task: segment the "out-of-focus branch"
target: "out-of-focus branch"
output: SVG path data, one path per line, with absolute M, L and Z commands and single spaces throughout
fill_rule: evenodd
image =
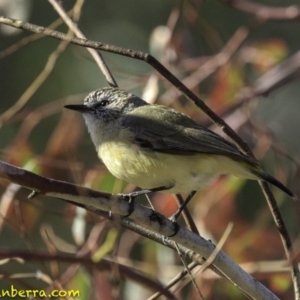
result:
M 219 0 L 220 2 L 244 12 L 254 15 L 261 21 L 280 20 L 300 20 L 300 12 L 299 8 L 295 5 L 291 5 L 286 7 L 272 7 L 264 5 L 259 4 L 251 1 L 245 0 Z
M 56 62 L 60 56 L 66 48 L 68 44 L 68 42 L 64 41 L 62 41 L 58 46 L 51 54 L 48 59 L 47 63 L 42 71 L 29 86 L 19 99 L 18 98 L 17 102 L 1 115 L 0 116 L 0 127 L 1 129 L 3 123 L 10 119 L 13 116 L 21 109 L 23 108 L 25 104 L 29 101 L 30 97 L 35 93 L 37 89 L 41 86 L 51 73 L 56 63 Z
M 274 91 L 292 81 L 300 76 L 300 50 L 290 57 L 286 59 L 281 63 L 275 66 L 258 78 L 254 82 L 251 86 L 246 86 L 241 89 L 240 90 L 235 97 L 235 101 L 225 110 L 223 112 L 221 116 L 223 118 L 230 114 L 234 111 L 239 108 L 248 101 L 256 97 L 263 96 L 267 96 Z M 209 126 L 211 121 L 207 121 L 209 122 L 202 123 L 203 126 Z
M 200 84 L 199 83 L 212 74 L 220 67 L 228 63 L 232 57 L 236 52 L 248 36 L 250 32 L 249 28 L 244 27 L 240 27 L 233 35 L 220 52 L 210 58 L 194 72 L 182 80 L 183 84 L 184 84 L 190 89 L 196 88 L 194 87 Z M 160 97 L 163 98 L 165 105 L 170 105 L 173 100 L 178 96 L 178 93 L 174 87 L 172 87 Z
M 34 42 L 44 37 L 44 35 L 38 34 L 33 34 L 33 35 L 26 37 L 23 38 L 17 42 L 5 49 L 1 51 L 0 52 L 0 59 L 3 59 L 4 57 L 12 54 L 18 50 L 22 47 L 32 42 Z M 63 24 L 63 22 L 61 18 L 59 18 L 48 26 L 48 28 L 52 28 L 54 29 Z M 67 15 L 72 15 L 73 11 L 74 10 L 71 10 L 67 12 Z
M 175 300 L 176 298 L 169 290 L 165 289 L 163 285 L 159 281 L 150 278 L 138 270 L 132 268 L 119 263 L 115 261 L 111 261 L 103 258 L 98 262 L 93 261 L 90 255 L 80 256 L 68 253 L 64 253 L 60 252 L 53 254 L 43 251 L 34 250 L 34 252 L 22 251 L 16 251 L 0 249 L 0 257 L 3 259 L 13 259 L 20 258 L 27 261 L 38 261 L 36 262 L 45 261 L 59 261 L 65 263 L 72 263 L 70 264 L 79 263 L 89 267 L 95 267 L 101 271 L 108 270 L 110 271 L 113 267 L 113 265 L 117 267 L 120 274 L 124 277 L 128 278 L 153 290 L 158 291 L 168 299 L 172 299 Z
M 264 74 L 255 81 L 254 86 L 254 90 L 253 92 L 255 96 L 262 95 L 264 96 L 279 88 L 297 78 L 300 76 L 300 50 L 290 57 L 286 59 L 281 63 L 277 65 Z

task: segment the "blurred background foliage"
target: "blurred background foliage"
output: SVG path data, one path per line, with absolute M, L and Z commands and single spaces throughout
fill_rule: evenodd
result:
M 89 39 L 130 49 L 150 52 L 187 85 L 232 126 L 252 148 L 265 170 L 283 182 L 298 194 L 300 141 L 299 136 L 300 87 L 297 69 L 282 86 L 263 96 L 243 97 L 244 87 L 255 87 L 259 78 L 277 65 L 287 60 L 300 50 L 299 20 L 266 20 L 232 7 L 230 1 L 183 1 L 85 0 L 78 26 Z M 14 106 L 43 69 L 59 41 L 47 37 L 19 45 L 32 34 L 0 25 L 0 152 L 2 160 L 52 178 L 69 181 L 113 193 L 132 191 L 134 187 L 115 179 L 98 160 L 81 117 L 63 109 L 66 103 L 81 103 L 88 92 L 107 85 L 103 75 L 87 51 L 72 44 L 59 56 L 48 77 L 18 109 Z M 178 255 L 172 251 L 118 227 L 115 223 L 106 221 L 56 200 L 40 197 L 28 201 L 26 191 L 0 180 L 1 202 L 0 242 L 2 246 L 13 250 L 27 249 L 33 252 L 38 249 L 59 250 L 76 254 L 93 232 L 97 232 L 90 255 L 100 249 L 103 257 L 108 257 L 142 270 L 150 277 L 166 283 L 182 269 Z M 223 248 L 238 264 L 259 269 L 253 274 L 282 299 L 292 299 L 293 291 L 289 272 L 284 272 L 281 260 L 285 258 L 280 238 L 258 184 L 254 182 L 222 177 L 205 190 L 198 193 L 191 205 L 195 221 L 202 235 L 216 242 L 220 239 L 228 223 L 233 222 L 234 228 Z M 143 96 L 146 100 L 171 106 L 186 113 L 199 122 L 221 133 L 198 108 L 177 92 L 149 66 L 143 62 L 108 53 L 102 54 L 120 87 Z M 65 289 L 79 288 L 83 299 L 146 299 L 153 291 L 121 276 L 116 272 L 102 272 L 81 267 L 74 271 L 62 285 Z M 48 1 L 26 0 L 0 0 L 0 14 L 47 27 L 58 19 L 58 15 Z M 208 270 L 196 278 L 205 299 L 244 299 L 240 292 L 224 280 L 220 280 Z M 1 274 L 35 273 L 38 269 L 53 279 L 59 278 L 72 268 L 67 263 L 55 267 L 47 262 L 37 264 L 9 262 L 1 266 Z M 299 207 L 279 191 L 273 189 L 293 239 L 299 243 Z M 1 279 L 0 288 L 8 288 L 12 283 L 19 288 L 48 288 L 48 280 L 37 280 L 33 277 L 28 279 Z M 151 195 L 155 207 L 165 215 L 171 215 L 177 207 L 171 195 Z M 252 2 L 273 7 L 279 6 L 300 5 L 300 1 L 268 0 Z M 198 299 L 193 286 L 189 285 L 175 294 L 180 299 Z M 75 0 L 60 1 L 66 11 L 72 10 Z M 66 32 L 67 28 L 62 21 L 57 30 Z M 11 106 L 15 108 L 8 118 L 7 113 Z M 119 235 L 113 238 L 116 227 Z

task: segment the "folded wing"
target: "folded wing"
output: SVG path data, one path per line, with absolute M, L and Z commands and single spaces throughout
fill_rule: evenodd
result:
M 257 161 L 241 153 L 236 146 L 208 129 L 201 126 L 187 116 L 176 111 L 160 105 L 150 106 L 147 105 L 139 107 L 127 114 L 122 120 L 122 126 L 133 132 L 135 138 L 134 142 L 144 149 L 177 155 L 194 155 L 200 153 L 206 154 L 223 155 L 236 160 L 247 162 L 255 166 L 258 165 Z

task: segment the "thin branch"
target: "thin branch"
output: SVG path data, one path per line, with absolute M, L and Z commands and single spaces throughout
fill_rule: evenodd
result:
M 32 34 L 32 35 L 25 37 L 15 43 L 7 48 L 1 51 L 0 52 L 0 59 L 3 59 L 4 57 L 12 54 L 24 46 L 32 42 L 34 42 L 46 36 L 39 34 Z M 60 26 L 63 22 L 61 18 L 59 18 L 48 26 L 48 28 L 50 28 L 54 29 Z M 66 13 L 71 16 L 73 13 L 73 9 L 72 9 Z
M 84 35 L 74 22 L 72 21 L 63 8 L 56 0 L 48 0 L 53 7 L 64 21 L 71 31 L 74 32 L 77 37 L 84 39 L 86 39 L 85 35 Z M 87 50 L 92 56 L 102 72 L 110 86 L 116 87 L 118 86 L 103 58 L 100 52 L 97 52 L 96 50 L 88 48 Z M 83 4 L 83 0 L 80 0 L 80 7 L 74 6 L 74 15 L 75 15 L 77 11 L 78 16 Z
M 17 101 L 15 104 L 14 104 L 6 111 L 0 116 L 0 129 L 3 124 L 13 116 L 20 110 L 21 110 L 40 86 L 41 86 L 51 73 L 57 61 L 60 56 L 65 50 L 69 43 L 66 41 L 62 41 L 55 50 L 51 53 L 45 66 L 41 73 L 39 74 Z
M 297 52 L 285 60 L 281 63 L 272 68 L 256 80 L 254 84 L 254 89 L 255 95 L 267 95 L 276 89 L 285 85 L 300 76 L 300 51 Z
M 193 261 L 192 263 L 188 265 L 188 267 L 183 270 L 177 275 L 167 284 L 165 288 L 168 289 L 172 288 L 174 286 L 178 283 L 191 271 L 199 265 Z M 159 299 L 160 296 L 162 296 L 162 294 L 161 292 L 157 292 L 147 299 L 148 300 L 154 300 Z
M 199 231 L 192 217 L 192 216 L 187 207 L 185 207 L 182 213 L 182 215 L 186 224 L 188 229 L 193 232 L 199 235 L 200 235 Z M 181 195 L 182 194 L 177 194 L 176 193 L 175 198 L 177 202 L 178 206 L 179 207 L 184 204 L 185 200 Z

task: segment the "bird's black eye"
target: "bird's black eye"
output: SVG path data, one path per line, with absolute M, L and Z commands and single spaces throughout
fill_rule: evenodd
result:
M 101 100 L 100 102 L 95 105 L 95 107 L 104 107 L 108 105 L 109 103 L 109 101 L 104 99 L 105 100 Z

